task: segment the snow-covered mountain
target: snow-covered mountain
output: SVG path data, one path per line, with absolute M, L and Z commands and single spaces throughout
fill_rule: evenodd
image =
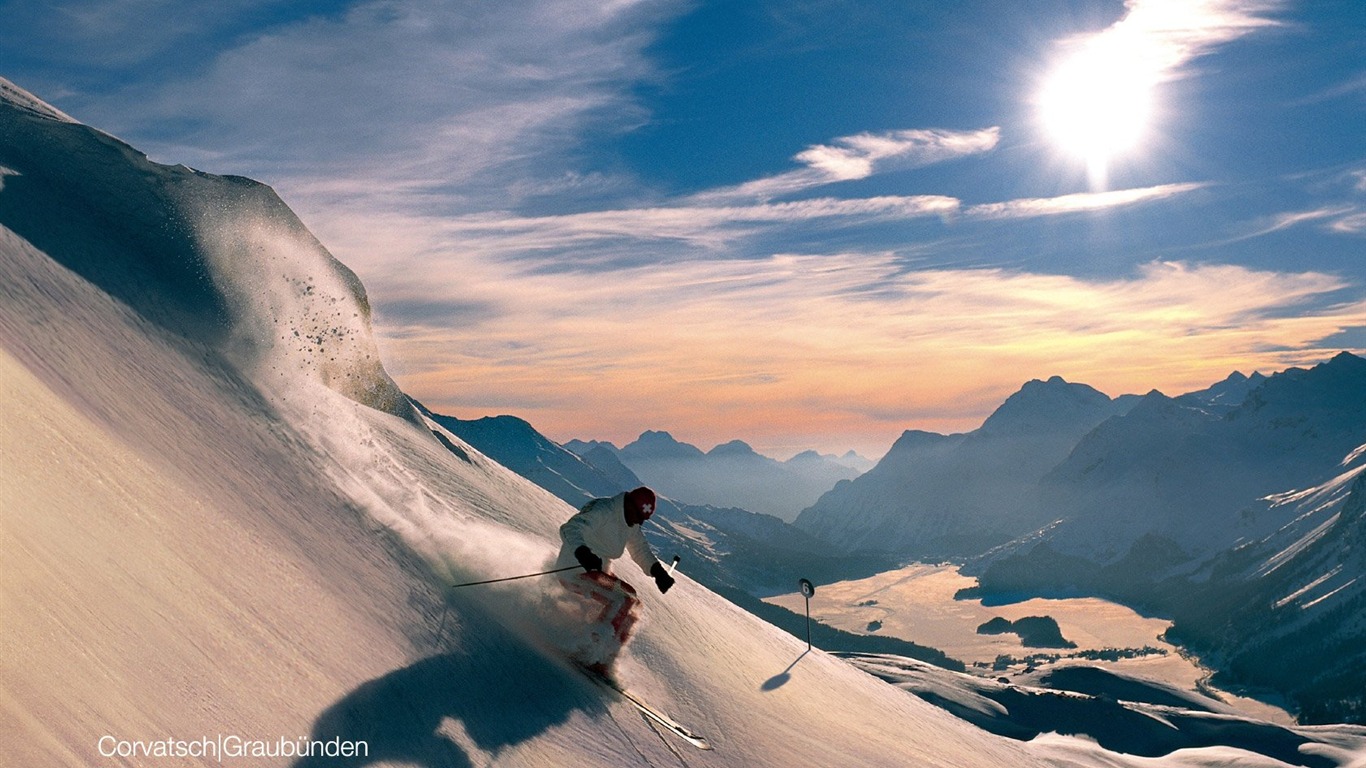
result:
M 630 687 L 710 737 L 716 751 L 684 753 L 622 703 L 555 661 L 555 648 L 579 628 L 547 607 L 545 580 L 452 590 L 451 584 L 543 568 L 556 549 L 554 529 L 573 509 L 417 413 L 378 363 L 360 282 L 334 260 L 266 186 L 154 163 L 119 141 L 75 122 L 0 79 L 0 381 L 7 413 L 0 421 L 0 712 L 0 737 L 6 765 L 220 765 L 202 746 L 220 736 L 267 750 L 250 765 L 694 765 L 1153 766 L 1083 739 L 1054 736 L 1026 742 L 991 735 L 753 618 L 686 577 L 665 596 L 642 589 L 645 616 L 619 670 Z M 1347 727 L 1310 731 L 1300 754 L 1326 765 L 1359 765 L 1366 736 Z M 1169 765 L 1280 765 L 1247 748 L 1209 746 L 1171 753 Z M 300 738 L 365 746 L 364 757 L 334 760 L 280 756 Z M 158 746 L 189 752 L 174 758 L 109 755 Z
M 1313 741 L 1298 730 L 1269 723 L 1251 723 L 1237 719 L 1232 709 L 1218 701 L 1141 678 L 1117 674 L 1093 667 L 1068 666 L 1006 682 L 964 675 L 911 660 L 874 655 L 850 655 L 851 661 L 874 675 L 947 709 L 991 732 L 1031 740 L 1057 733 L 1084 735 L 1109 749 L 1133 755 L 1161 756 L 1176 750 L 1216 745 L 1236 747 L 1291 764 L 1313 765 L 1319 762 Z
M 509 415 L 504 415 L 468 420 L 438 414 L 424 408 L 423 412 L 436 423 L 496 461 L 530 480 L 576 508 L 593 498 L 609 496 L 642 485 L 638 478 L 618 462 L 603 468 L 593 461 L 583 458 L 546 438 L 524 419 Z
M 1043 503 L 1061 522 L 1041 537 L 1055 551 L 1106 566 L 1130 555 L 1134 543 L 1145 540 L 1145 556 L 1133 558 L 1127 579 L 1162 577 L 1168 569 L 1266 535 L 1288 522 L 1284 515 L 1267 511 L 1257 500 L 1289 489 L 1312 487 L 1332 479 L 1342 459 L 1366 440 L 1366 360 L 1345 352 L 1311 369 L 1290 369 L 1267 378 L 1236 407 L 1219 414 L 1184 398 L 1174 399 L 1152 391 L 1126 414 L 1103 423 L 1079 442 L 1069 456 L 1042 480 Z M 1154 543 L 1169 551 L 1161 560 L 1151 557 Z
M 1039 480 L 1064 460 L 1083 435 L 1133 402 L 1130 398 L 1113 399 L 1090 387 L 1054 377 L 1046 381 L 1032 380 L 1007 399 L 976 431 L 950 436 L 907 430 L 875 468 L 858 478 L 838 485 L 799 516 L 795 524 L 837 544 L 844 551 L 868 550 L 891 551 L 906 557 L 969 556 L 1033 530 L 1050 520 L 1052 512 L 1037 504 Z
M 888 549 L 908 557 L 972 556 L 1009 542 L 991 555 L 994 561 L 1044 545 L 1046 550 L 1104 565 L 1123 559 L 1141 541 L 1150 574 L 1230 547 L 1240 540 L 1261 538 L 1286 521 L 1248 508 L 1259 498 L 1291 488 L 1309 487 L 1328 479 L 1336 463 L 1366 437 L 1366 360 L 1345 352 L 1312 369 L 1292 369 L 1270 376 L 1235 374 L 1208 389 L 1171 399 L 1160 392 L 1110 399 L 1091 388 L 1057 379 L 1028 382 L 972 433 L 947 436 L 908 430 L 875 469 L 832 490 L 797 519 L 796 524 L 851 551 Z M 1159 563 L 1148 557 L 1155 545 L 1171 552 Z
M 790 521 L 804 508 L 839 481 L 857 477 L 861 471 L 854 468 L 860 457 L 852 452 L 841 458 L 807 451 L 782 462 L 760 454 L 744 441 L 736 440 L 718 445 L 706 452 L 690 444 L 678 441 L 668 432 L 651 430 L 642 433 L 638 439 L 619 449 L 609 443 L 577 440 L 566 443 L 564 447 L 586 457 L 589 450 L 604 449 L 614 452 L 619 460 L 644 482 L 659 491 L 684 503 L 722 507 L 736 507 Z
M 1162 597 L 1177 618 L 1169 634 L 1222 661 L 1223 676 L 1233 683 L 1261 686 L 1288 693 L 1301 704 L 1301 718 L 1307 722 L 1366 722 L 1366 445 L 1359 446 L 1337 466 L 1341 473 L 1314 488 L 1268 496 L 1260 513 L 1291 521 L 1264 539 L 1247 542 L 1208 561 L 1196 578 L 1167 584 Z
M 1266 382 L 1266 377 L 1259 372 L 1248 375 L 1235 371 L 1223 380 L 1205 389 L 1185 394 L 1176 399 L 1185 403 L 1192 404 L 1217 413 L 1225 413 L 1241 405 L 1250 393 Z

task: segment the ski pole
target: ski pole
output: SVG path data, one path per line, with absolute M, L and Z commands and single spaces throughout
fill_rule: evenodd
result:
M 556 573 L 577 569 L 582 566 L 575 565 L 534 573 L 508 577 L 471 582 L 459 584 L 451 585 L 450 589 L 454 589 L 472 586 L 489 584 L 515 580 L 531 578 Z
M 680 557 L 677 555 L 675 555 L 672 560 L 671 565 L 668 567 L 667 572 L 671 577 L 674 572 L 680 561 Z

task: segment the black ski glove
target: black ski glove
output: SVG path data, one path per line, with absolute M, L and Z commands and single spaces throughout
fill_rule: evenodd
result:
M 596 555 L 585 545 L 580 545 L 574 552 L 575 557 L 583 568 L 588 572 L 595 572 L 602 571 L 603 565 L 602 559 Z
M 650 570 L 650 575 L 654 578 L 658 588 L 661 593 L 665 593 L 675 584 L 675 579 L 671 576 L 660 562 L 656 561 L 652 566 Z

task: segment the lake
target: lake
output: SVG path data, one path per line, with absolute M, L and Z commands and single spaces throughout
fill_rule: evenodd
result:
M 976 586 L 976 579 L 960 574 L 956 566 L 940 564 L 913 564 L 868 578 L 818 586 L 810 606 L 813 619 L 850 632 L 891 636 L 936 648 L 966 663 L 971 673 L 994 678 L 1004 676 L 1027 686 L 1059 664 L 1086 664 L 1137 677 L 1148 678 L 1187 690 L 1214 694 L 1226 704 L 1252 717 L 1288 725 L 1293 720 L 1285 710 L 1264 702 L 1213 689 L 1208 682 L 1210 671 L 1160 637 L 1171 624 L 1165 619 L 1144 616 L 1123 605 L 1093 597 L 1050 599 L 1035 598 L 1006 605 L 985 605 L 979 600 L 955 600 L 957 591 Z M 1029 616 L 1050 616 L 1056 621 L 1064 638 L 1078 645 L 1075 649 L 1027 648 L 1015 634 L 982 635 L 976 632 L 977 627 L 997 616 L 1012 621 Z M 1140 655 L 1111 661 L 1065 658 L 1055 661 L 1023 661 L 1032 654 L 1071 654 L 1107 649 L 1151 650 Z M 765 600 L 803 614 L 805 598 L 795 591 Z M 993 667 L 1001 655 L 1018 660 L 1003 669 Z

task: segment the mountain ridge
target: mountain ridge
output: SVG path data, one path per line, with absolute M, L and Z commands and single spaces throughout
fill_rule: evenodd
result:
M 914 557 L 962 557 L 999 545 L 1049 522 L 1050 516 L 1031 502 L 1040 478 L 1067 455 L 1081 435 L 1122 410 L 1132 401 L 1112 399 L 1087 385 L 1070 383 L 1056 376 L 1047 380 L 1031 379 L 990 414 L 978 430 L 949 436 L 918 430 L 905 431 L 877 466 L 858 478 L 832 489 L 798 516 L 795 524 L 832 541 L 844 551 L 874 548 Z
M 668 431 L 648 430 L 620 449 L 608 442 L 572 440 L 564 444 L 566 448 L 583 456 L 593 449 L 609 450 L 645 484 L 683 503 L 721 507 L 736 507 L 777 517 L 790 522 L 802 508 L 838 482 L 858 476 L 857 463 L 807 450 L 786 461 L 779 461 L 759 453 L 745 441 L 737 439 L 716 445 L 709 452 L 677 440 Z

